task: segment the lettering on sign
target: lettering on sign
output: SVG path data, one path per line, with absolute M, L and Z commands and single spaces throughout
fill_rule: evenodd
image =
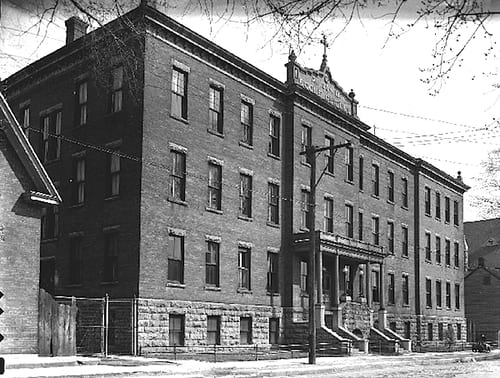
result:
M 317 95 L 342 111 L 351 114 L 351 102 L 349 98 L 337 84 L 331 79 L 329 74 L 317 71 L 313 73 L 302 69 L 296 66 L 295 69 L 295 82 L 307 90 Z
M 5 226 L 2 224 L 0 224 L 0 242 L 4 242 L 5 240 Z

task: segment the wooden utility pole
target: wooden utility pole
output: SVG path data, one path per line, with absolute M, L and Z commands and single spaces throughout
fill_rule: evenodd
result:
M 317 154 L 323 151 L 329 150 L 332 157 L 338 149 L 351 146 L 351 141 L 345 143 L 326 147 L 306 146 L 305 151 L 300 152 L 300 155 L 305 155 L 310 166 L 310 193 L 308 206 L 309 208 L 308 219 L 310 245 L 308 267 L 308 285 L 309 307 L 309 364 L 316 364 L 316 344 L 317 338 L 316 313 L 316 304 L 322 305 L 322 257 L 319 252 L 317 256 L 315 221 L 316 195 L 316 188 L 325 172 L 326 166 L 323 170 L 318 180 L 316 180 L 316 162 Z

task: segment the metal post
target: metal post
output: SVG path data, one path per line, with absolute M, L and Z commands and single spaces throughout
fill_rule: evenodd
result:
M 106 358 L 108 355 L 108 347 L 109 327 L 109 296 L 106 292 L 105 299 L 105 306 L 104 310 L 105 314 L 104 318 L 105 322 L 104 323 L 104 354 Z
M 307 161 L 311 164 L 310 175 L 310 191 L 309 210 L 310 243 L 309 260 L 308 268 L 309 284 L 308 290 L 309 296 L 309 364 L 316 364 L 316 341 L 317 337 L 316 330 L 315 307 L 316 261 L 316 248 L 315 225 L 315 208 L 316 186 L 316 163 L 315 148 L 307 145 L 306 150 Z

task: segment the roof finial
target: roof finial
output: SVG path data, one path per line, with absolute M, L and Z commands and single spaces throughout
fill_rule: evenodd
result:
M 322 62 L 320 67 L 320 71 L 324 71 L 323 72 L 328 68 L 327 63 L 327 49 L 328 45 L 326 37 L 326 36 L 323 32 L 323 36 L 320 42 L 324 46 L 324 50 Z

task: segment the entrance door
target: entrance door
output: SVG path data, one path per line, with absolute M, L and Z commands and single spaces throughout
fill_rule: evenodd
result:
M 46 258 L 42 258 L 40 262 L 40 279 L 39 283 L 40 287 L 49 293 L 53 295 L 55 294 L 55 261 L 56 261 L 55 257 L 50 257 Z

